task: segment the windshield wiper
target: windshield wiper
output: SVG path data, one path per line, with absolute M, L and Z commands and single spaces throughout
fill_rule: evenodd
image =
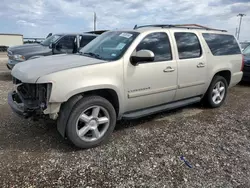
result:
M 92 52 L 86 52 L 84 53 L 80 52 L 81 55 L 87 55 L 98 59 L 102 59 L 99 54 L 96 54 Z

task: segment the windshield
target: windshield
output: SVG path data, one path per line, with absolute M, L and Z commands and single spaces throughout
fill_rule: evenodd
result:
M 242 49 L 245 49 L 249 44 L 250 46 L 250 43 L 242 43 L 241 46 Z
M 49 46 L 52 42 L 54 42 L 60 37 L 62 36 L 60 35 L 53 35 L 49 37 L 42 42 L 40 43 L 45 46 Z
M 250 44 L 248 47 L 247 46 L 243 52 L 244 55 L 249 56 L 250 56 Z
M 101 35 L 92 41 L 80 50 L 80 53 L 83 55 L 89 56 L 100 59 L 107 60 L 116 60 L 120 58 L 123 55 L 130 45 L 139 34 L 138 32 L 131 32 L 113 31 L 109 31 L 111 32 L 106 32 Z

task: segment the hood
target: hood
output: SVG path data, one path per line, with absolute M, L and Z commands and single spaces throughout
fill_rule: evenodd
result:
M 22 45 L 14 46 L 8 48 L 8 51 L 11 51 L 14 56 L 16 54 L 26 56 L 24 57 L 28 58 L 33 55 L 40 54 L 49 50 L 50 50 L 48 46 L 44 46 L 40 44 L 26 44 Z
M 107 62 L 107 61 L 88 57 L 80 55 L 74 54 L 70 55 L 66 54 L 59 54 L 61 55 L 56 55 L 43 57 L 29 60 L 26 61 L 15 65 L 11 72 L 11 75 L 25 83 L 34 83 L 42 76 L 50 74 L 56 72 L 64 70 L 78 67 Z

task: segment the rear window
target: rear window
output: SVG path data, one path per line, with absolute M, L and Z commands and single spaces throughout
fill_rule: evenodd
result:
M 236 40 L 233 35 L 217 34 L 203 33 L 203 36 L 209 47 L 213 55 L 215 56 L 230 55 L 241 54 L 241 51 L 238 44 Z

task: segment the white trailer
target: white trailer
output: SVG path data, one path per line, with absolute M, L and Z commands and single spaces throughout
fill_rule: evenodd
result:
M 19 34 L 1 34 L 0 32 L 0 47 L 9 47 L 19 45 L 23 45 L 23 35 Z

